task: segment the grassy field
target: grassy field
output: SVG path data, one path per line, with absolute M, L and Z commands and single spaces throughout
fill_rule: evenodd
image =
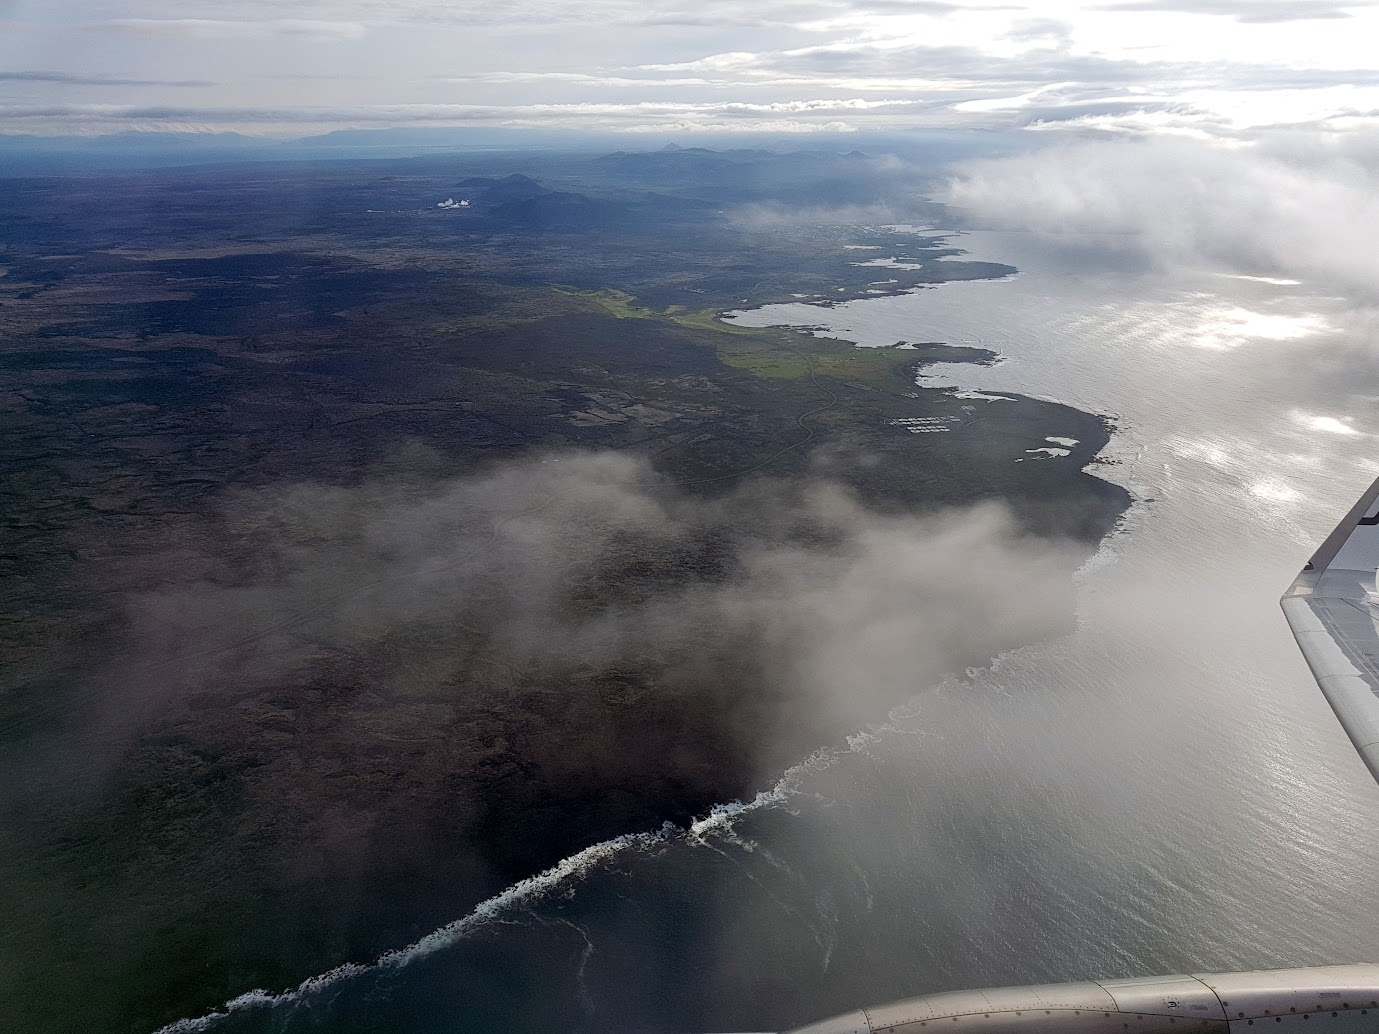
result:
M 624 291 L 576 292 L 615 318 L 665 321 L 692 332 L 713 346 L 722 364 L 768 379 L 808 379 L 812 368 L 815 376 L 896 388 L 898 380 L 909 384 L 908 372 L 918 357 L 910 351 L 899 353 L 892 349 L 858 348 L 848 342 L 814 337 L 806 333 L 782 328 L 753 328 L 733 325 L 721 319 L 721 313 L 709 309 L 690 311 L 674 305 L 659 313 L 637 304 L 637 299 Z

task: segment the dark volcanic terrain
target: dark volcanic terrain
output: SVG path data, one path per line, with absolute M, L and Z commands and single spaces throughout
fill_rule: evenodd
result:
M 893 522 L 999 499 L 1020 533 L 1072 539 L 1065 573 L 1110 530 L 1127 501 L 1122 491 L 1081 471 L 1107 441 L 1102 419 L 1027 398 L 992 405 L 914 386 L 916 369 L 932 359 L 990 361 L 991 354 L 932 343 L 863 351 L 784 330 L 748 331 L 715 319 L 725 309 L 804 297 L 824 303 L 1013 271 L 963 260 L 939 238 L 829 221 L 826 210 L 875 211 L 877 223 L 933 214 L 888 167 L 862 157 L 684 150 L 587 159 L 521 155 L 174 170 L 133 176 L 5 181 L 0 226 L 0 413 L 4 445 L 0 566 L 0 896 L 0 1017 L 15 1031 L 147 1031 L 256 987 L 280 988 L 347 960 L 365 960 L 456 917 L 503 886 L 608 836 L 686 821 L 715 803 L 752 794 L 796 759 L 881 715 L 904 695 L 859 692 L 843 708 L 808 708 L 763 650 L 753 615 L 781 604 L 752 572 L 762 556 L 845 555 L 859 521 Z M 973 664 L 1072 618 L 1063 598 L 1050 600 L 1047 628 L 1016 627 L 955 644 L 947 665 Z M 1070 458 L 1022 463 L 1049 435 L 1078 440 Z

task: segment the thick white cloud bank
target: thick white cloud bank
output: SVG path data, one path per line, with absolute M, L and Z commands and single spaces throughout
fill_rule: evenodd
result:
M 1355 297 L 1371 298 L 1379 289 L 1379 165 L 1374 160 L 1376 137 L 1362 134 L 1339 141 L 1320 129 L 1264 136 L 1250 145 L 1169 136 L 1081 141 L 1007 159 L 976 162 L 963 167 L 949 182 L 943 199 L 962 209 L 979 226 L 1031 229 L 1055 235 L 1105 235 L 1103 246 L 1138 250 L 1154 263 L 1254 275 L 1285 276 L 1318 283 Z

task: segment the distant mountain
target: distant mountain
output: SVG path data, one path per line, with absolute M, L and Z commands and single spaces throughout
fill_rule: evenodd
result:
M 455 185 L 456 194 L 472 200 L 477 200 L 489 204 L 497 204 L 526 201 L 553 193 L 525 174 L 513 174 L 502 178 L 486 177 L 470 177 Z
M 469 201 L 473 217 L 486 222 L 494 222 L 531 229 L 581 229 L 624 224 L 632 217 L 627 205 L 574 192 L 550 190 L 525 174 L 513 174 L 502 178 L 472 177 L 461 181 L 454 186 L 455 196 Z
M 266 148 L 276 146 L 277 142 L 233 132 L 206 133 L 129 131 L 97 136 L 47 136 L 23 134 L 6 135 L 4 139 L 7 147 L 63 151 L 197 150 L 216 149 Z
M 670 174 L 703 173 L 724 172 L 780 157 L 777 153 L 754 149 L 738 149 L 717 151 L 699 147 L 684 147 L 671 144 L 658 151 L 640 152 L 619 151 L 595 159 L 594 163 L 605 171 L 640 177 Z
M 303 137 L 284 143 L 292 149 L 328 152 L 334 150 L 392 152 L 418 154 L 434 151 L 481 149 L 527 150 L 557 148 L 571 153 L 614 146 L 615 136 L 571 130 L 521 129 L 486 127 L 415 127 L 411 128 L 343 129 Z
M 669 147 L 654 151 L 640 152 L 619 151 L 593 159 L 589 164 L 601 175 L 632 181 L 655 190 L 723 205 L 759 203 L 817 207 L 872 206 L 911 200 L 915 190 L 915 174 L 875 160 L 858 148 L 847 151 L 815 150 L 786 152 L 744 148 L 713 150 L 700 147 Z

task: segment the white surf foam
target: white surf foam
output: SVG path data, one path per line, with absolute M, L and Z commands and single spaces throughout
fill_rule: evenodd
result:
M 752 811 L 785 803 L 790 792 L 790 772 L 775 785 L 746 803 L 735 801 L 717 805 L 685 830 L 668 822 L 658 831 L 624 835 L 591 846 L 564 859 L 547 870 L 516 883 L 476 906 L 472 912 L 430 933 L 410 945 L 387 952 L 368 964 L 347 963 L 301 982 L 297 987 L 276 993 L 256 988 L 232 999 L 219 1008 L 199 1017 L 180 1019 L 159 1029 L 155 1034 L 196 1034 L 237 1013 L 291 1004 L 311 996 L 341 982 L 377 971 L 401 968 L 446 949 L 514 907 L 537 902 L 565 883 L 583 877 L 615 855 L 654 848 L 682 836 L 691 842 L 701 842 L 711 835 L 731 836 L 733 822 Z
M 971 400 L 996 401 L 1013 401 L 1012 396 L 985 393 L 974 389 L 963 389 L 954 392 L 953 397 L 958 399 Z

